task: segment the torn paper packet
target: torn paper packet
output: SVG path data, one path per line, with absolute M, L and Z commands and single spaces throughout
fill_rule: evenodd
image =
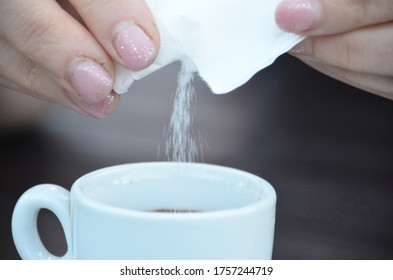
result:
M 273 63 L 276 58 L 286 52 L 303 39 L 301 36 L 285 32 L 278 27 L 275 21 L 275 11 L 281 0 L 146 0 L 156 20 L 160 35 L 161 45 L 158 55 L 154 63 L 142 71 L 133 72 L 117 64 L 114 91 L 118 93 L 123 93 L 127 92 L 133 81 L 140 79 L 161 68 L 175 61 L 190 60 L 194 63 L 199 75 L 208 85 L 214 93 L 220 94 L 229 92 L 244 84 L 257 72 Z

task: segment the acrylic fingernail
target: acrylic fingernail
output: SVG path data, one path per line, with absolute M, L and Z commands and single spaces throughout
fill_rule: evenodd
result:
M 91 60 L 86 60 L 77 61 L 71 68 L 70 75 L 70 82 L 72 86 L 78 94 L 80 99 L 84 102 L 88 104 L 94 104 L 100 102 L 105 99 L 107 95 L 112 91 L 113 80 L 110 74 L 99 64 Z
M 117 53 L 123 62 L 125 67 L 133 71 L 138 71 L 143 69 L 150 65 L 153 61 L 155 56 L 155 49 L 153 44 L 150 38 L 146 34 L 143 29 L 133 24 L 124 23 L 119 25 L 115 34 L 113 38 L 113 45 Z
M 289 32 L 298 33 L 302 33 L 314 28 L 321 16 L 321 12 L 320 5 L 314 0 L 283 0 L 279 5 L 277 9 L 276 16 L 276 20 L 278 25 L 284 30 Z

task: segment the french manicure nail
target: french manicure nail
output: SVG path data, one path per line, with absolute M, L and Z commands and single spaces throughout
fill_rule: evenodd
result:
M 276 18 L 278 25 L 284 30 L 289 32 L 298 33 L 304 32 L 309 30 L 315 27 L 321 16 L 321 10 L 318 3 L 314 0 L 283 0 L 279 5 L 277 9 Z
M 122 60 L 125 66 L 130 70 L 134 71 L 138 71 L 143 69 L 150 65 L 153 61 L 155 54 L 155 49 L 153 43 L 143 30 L 143 29 L 135 25 L 127 23 L 124 23 L 119 25 L 116 33 L 113 38 L 113 45 L 117 53 Z
M 70 81 L 72 86 L 79 95 L 80 99 L 84 102 L 88 104 L 94 104 L 100 102 L 106 98 L 106 97 L 111 91 L 113 83 L 113 80 L 109 73 L 99 64 L 91 60 L 86 60 L 77 61 L 72 67 L 70 73 Z

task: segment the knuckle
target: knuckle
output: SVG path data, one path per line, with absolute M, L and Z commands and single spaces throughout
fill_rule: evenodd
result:
M 40 57 L 39 54 L 45 49 L 45 45 L 52 43 L 50 42 L 56 38 L 54 29 L 55 23 L 53 19 L 45 18 L 32 18 L 21 33 L 21 35 L 24 38 L 18 46 L 18 49 L 34 60 L 38 59 Z
M 20 77 L 18 81 L 23 88 L 31 95 L 40 99 L 48 101 L 55 101 L 57 95 L 60 95 L 66 90 L 61 87 L 37 64 L 31 61 L 26 58 L 26 59 L 20 61 L 17 66 L 17 70 L 20 74 Z
M 0 67 L 0 76 L 9 81 L 22 87 L 26 90 L 29 90 L 36 87 L 36 65 L 25 56 L 20 53 L 16 50 L 4 42 L 5 41 L 0 40 L 0 63 L 6 67 Z
M 38 88 L 40 84 L 38 83 L 39 77 L 37 74 L 38 70 L 37 65 L 25 57 L 24 59 L 20 59 L 18 63 L 15 65 L 16 69 L 16 72 L 19 73 L 19 80 L 24 88 L 30 92 L 39 92 Z

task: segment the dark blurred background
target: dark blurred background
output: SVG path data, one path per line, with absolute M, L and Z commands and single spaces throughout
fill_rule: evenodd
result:
M 198 137 L 203 150 L 198 161 L 234 167 L 254 173 L 268 180 L 275 187 L 278 197 L 275 241 L 273 259 L 393 259 L 393 101 L 358 90 L 318 73 L 290 56 L 284 54 L 271 66 L 261 71 L 246 84 L 231 93 L 223 95 L 213 95 L 202 80 L 195 79 L 196 97 L 194 120 L 194 128 L 203 137 Z M 98 168 L 125 163 L 164 160 L 163 148 L 165 144 L 164 127 L 168 126 L 179 65 L 173 64 L 135 83 L 123 98 L 118 110 L 106 120 L 89 119 L 67 109 L 54 105 L 42 104 L 24 97 L 8 106 L 10 93 L 1 94 L 0 118 L 5 123 L 0 123 L 0 168 L 2 183 L 0 201 L 0 259 L 19 259 L 12 240 L 10 223 L 14 205 L 21 194 L 28 188 L 41 183 L 56 183 L 69 189 L 77 178 Z M 38 223 L 43 241 L 54 254 L 62 254 L 66 249 L 63 234 L 58 222 L 49 211 L 41 211 Z M 26 115 L 20 120 L 19 115 Z

